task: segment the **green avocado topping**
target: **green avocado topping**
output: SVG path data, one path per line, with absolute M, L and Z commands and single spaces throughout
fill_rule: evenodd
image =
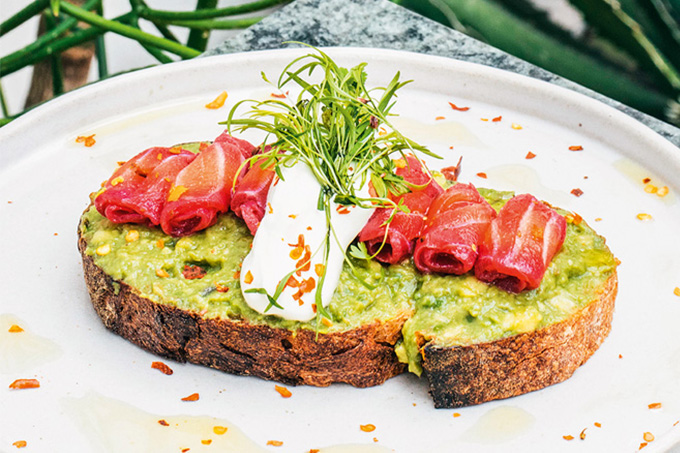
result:
M 103 217 L 92 206 L 81 218 L 80 231 L 87 244 L 86 254 L 93 257 L 96 264 L 115 280 L 134 287 L 142 297 L 200 314 L 206 318 L 231 318 L 294 330 L 309 329 L 322 333 L 346 331 L 363 325 L 410 315 L 403 328 L 403 340 L 395 347 L 400 360 L 409 364 L 410 371 L 420 375 L 421 347 L 427 342 L 438 347 L 453 347 L 492 341 L 541 328 L 565 319 L 591 302 L 603 284 L 615 270 L 617 263 L 604 241 L 584 222 L 568 222 L 566 241 L 551 263 L 539 288 L 513 295 L 476 279 L 471 273 L 460 276 L 419 274 L 409 259 L 398 265 L 384 266 L 377 262 L 351 258 L 356 276 L 346 263 L 328 309 L 332 323 L 319 322 L 318 317 L 306 322 L 290 321 L 271 315 L 263 315 L 249 308 L 242 295 L 238 276 L 241 262 L 250 249 L 252 238 L 243 222 L 231 214 L 221 215 L 217 223 L 208 229 L 188 237 L 172 238 L 156 228 L 130 224 L 114 224 Z M 480 193 L 498 210 L 511 197 L 511 193 L 480 189 Z

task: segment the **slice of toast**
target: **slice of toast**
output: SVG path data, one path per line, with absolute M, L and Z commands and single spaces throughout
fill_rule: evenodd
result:
M 406 294 L 386 314 L 385 307 L 374 303 L 380 299 L 391 298 L 388 288 L 360 291 L 356 304 L 371 300 L 367 313 L 376 312 L 376 316 L 352 316 L 351 307 L 338 312 L 329 307 L 336 323 L 317 327 L 294 322 L 280 322 L 272 316 L 264 317 L 239 306 L 223 313 L 212 307 L 222 298 L 241 299 L 237 276 L 221 280 L 232 288 L 223 294 L 213 289 L 206 295 L 207 304 L 192 307 L 190 301 L 172 300 L 172 296 L 159 297 L 153 282 L 151 290 L 134 278 L 142 272 L 154 273 L 152 257 L 133 263 L 125 249 L 130 247 L 125 238 L 131 230 L 141 237 L 134 242 L 148 241 L 148 248 L 154 248 L 161 231 L 137 225 L 115 225 L 100 217 L 94 208 L 89 208 L 81 219 L 78 247 L 81 252 L 86 283 L 94 308 L 108 329 L 155 354 L 181 362 L 201 364 L 234 374 L 251 375 L 292 385 L 326 386 L 337 381 L 359 387 L 377 386 L 405 369 L 395 356 L 394 345 L 400 337 L 403 324 L 412 314 L 410 294 Z M 216 230 L 228 229 L 241 221 L 228 213 L 220 222 L 204 235 L 204 240 L 214 241 L 214 247 L 220 247 Z M 151 281 L 157 280 L 168 287 L 174 284 L 185 286 L 199 284 L 194 280 L 188 281 L 180 274 L 165 277 L 151 276 Z M 119 260 L 131 261 L 121 264 L 123 276 L 104 271 L 105 259 L 117 252 Z M 244 257 L 249 239 L 239 249 L 238 244 L 231 246 L 232 253 L 242 254 L 236 264 Z M 340 284 L 350 289 L 355 283 L 352 276 L 345 273 Z M 102 243 L 114 249 L 105 256 L 96 252 Z M 233 231 L 229 230 L 227 234 L 249 235 L 241 224 Z M 189 255 L 199 261 L 205 258 L 195 256 L 197 250 L 190 250 Z M 206 287 L 211 288 L 210 274 L 204 278 Z M 92 219 L 100 218 L 101 223 L 93 226 Z M 105 230 L 98 227 L 106 223 Z

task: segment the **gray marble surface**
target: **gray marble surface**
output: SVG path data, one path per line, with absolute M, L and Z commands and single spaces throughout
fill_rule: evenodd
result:
M 543 80 L 593 97 L 637 119 L 680 147 L 680 130 L 663 122 L 542 69 L 456 31 L 411 12 L 386 0 L 297 0 L 276 12 L 237 36 L 206 52 L 206 56 L 218 54 L 287 47 L 286 41 L 300 41 L 316 46 L 346 46 L 388 48 L 443 56 L 499 68 Z

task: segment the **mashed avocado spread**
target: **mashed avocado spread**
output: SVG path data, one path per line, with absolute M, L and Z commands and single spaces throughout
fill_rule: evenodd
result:
M 352 260 L 354 274 L 346 262 L 340 280 L 328 309 L 333 324 L 317 323 L 317 318 L 305 323 L 257 313 L 246 304 L 239 285 L 240 264 L 250 248 L 252 238 L 242 221 L 231 214 L 222 215 L 214 226 L 188 237 L 172 238 L 158 229 L 132 224 L 114 224 L 103 217 L 92 206 L 82 217 L 80 231 L 87 244 L 86 253 L 114 280 L 126 283 L 151 300 L 202 314 L 206 318 L 233 318 L 295 330 L 301 328 L 327 332 L 341 332 L 379 320 L 389 320 L 403 314 L 413 314 L 403 327 L 403 340 L 395 347 L 400 360 L 409 364 L 410 371 L 420 374 L 420 347 L 425 341 L 443 348 L 487 342 L 530 331 L 564 320 L 593 300 L 601 286 L 615 271 L 616 261 L 602 238 L 583 222 L 568 222 L 566 241 L 551 263 L 539 288 L 515 295 L 478 281 L 473 275 L 421 275 L 409 260 L 397 265 L 384 266 L 376 261 Z M 511 197 L 511 193 L 480 189 L 480 193 L 498 210 Z M 196 268 L 201 268 L 202 278 L 188 278 Z

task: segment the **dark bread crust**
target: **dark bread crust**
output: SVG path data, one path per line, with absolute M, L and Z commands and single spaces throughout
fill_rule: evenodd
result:
M 405 365 L 399 362 L 394 351 L 394 345 L 401 336 L 401 327 L 412 313 L 406 312 L 384 323 L 377 322 L 344 332 L 323 334 L 303 329 L 293 331 L 231 319 L 204 319 L 200 314 L 157 303 L 140 295 L 135 289 L 122 282 L 116 282 L 99 267 L 90 256 L 85 254 L 86 242 L 79 234 L 78 247 L 81 253 L 86 284 L 95 310 L 107 328 L 135 344 L 155 354 L 181 362 L 189 362 L 207 366 L 238 375 L 251 375 L 292 385 L 327 386 L 337 381 L 359 387 L 375 386 L 404 371 Z
M 430 384 L 430 392 L 437 408 L 448 408 L 475 405 L 491 400 L 507 398 L 538 390 L 565 380 L 594 353 L 610 332 L 618 281 L 615 271 L 601 288 L 597 298 L 567 319 L 536 331 L 517 335 L 489 343 L 476 344 L 468 346 L 443 348 L 427 343 L 422 349 L 423 367 Z

